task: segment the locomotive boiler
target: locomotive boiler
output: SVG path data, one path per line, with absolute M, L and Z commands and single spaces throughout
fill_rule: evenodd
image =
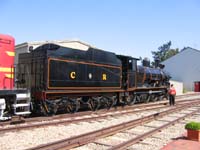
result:
M 114 53 L 93 48 L 89 48 L 87 51 L 69 48 L 50 43 L 48 43 L 37 48 L 29 53 L 24 53 L 19 55 L 18 65 L 16 70 L 17 88 L 30 89 L 32 106 L 32 111 L 35 113 L 42 113 L 46 115 L 50 114 L 54 114 L 58 112 L 74 112 L 86 105 L 92 110 L 96 110 L 101 107 L 109 108 L 118 104 L 126 104 L 130 105 L 139 102 L 145 102 L 159 100 L 167 95 L 167 89 L 169 85 L 169 76 L 160 68 L 152 68 L 148 66 L 137 66 L 138 59 L 130 56 L 117 55 Z

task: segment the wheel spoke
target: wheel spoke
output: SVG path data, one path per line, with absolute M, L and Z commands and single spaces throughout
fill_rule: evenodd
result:
M 75 99 L 69 99 L 68 102 L 67 106 L 66 107 L 66 108 L 69 113 L 73 113 L 77 112 L 80 107 L 80 101 L 79 101 Z
M 89 98 L 88 103 L 89 108 L 93 111 L 99 110 L 98 109 L 100 106 L 100 98 Z
M 57 112 L 58 107 L 55 101 L 51 100 L 53 101 L 49 100 L 46 99 L 44 103 L 43 104 L 44 108 L 46 112 L 44 113 L 47 115 L 55 115 Z

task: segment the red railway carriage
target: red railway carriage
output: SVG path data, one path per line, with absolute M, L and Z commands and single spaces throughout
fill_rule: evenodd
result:
M 14 65 L 14 54 L 15 56 L 14 48 L 15 42 L 14 38 L 8 35 L 6 35 L 0 34 L 0 89 L 13 89 L 14 84 L 13 81 L 14 76 L 13 74 L 14 70 L 13 67 L 14 69 L 13 63 Z

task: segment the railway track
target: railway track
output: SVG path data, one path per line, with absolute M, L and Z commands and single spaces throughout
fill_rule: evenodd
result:
M 132 113 L 136 113 L 144 111 L 156 110 L 158 109 L 167 108 L 170 106 L 164 106 L 163 107 L 161 103 L 160 105 L 162 106 L 156 107 L 151 108 L 136 110 L 121 110 L 113 111 L 113 113 L 109 112 L 96 113 L 91 115 L 92 114 L 82 115 L 83 114 L 79 115 L 81 116 L 77 115 L 69 117 L 68 118 L 67 120 L 63 119 L 61 120 L 55 119 L 58 121 L 51 121 L 49 120 L 42 123 L 35 124 L 31 124 L 34 122 L 29 122 L 29 124 L 23 125 L 18 125 L 2 128 L 0 128 L 0 133 L 8 131 L 8 132 L 18 130 L 16 131 L 27 129 L 31 129 L 41 127 L 53 126 L 58 125 L 64 124 L 66 125 L 72 123 L 85 122 L 94 121 L 107 118 L 110 117 L 114 117 L 120 115 L 126 115 Z
M 52 116 L 42 117 L 25 118 L 21 118 L 24 120 L 22 123 L 30 123 L 46 121 L 50 121 L 59 119 L 72 118 L 85 116 L 90 115 L 99 115 L 103 113 L 113 112 L 126 110 L 141 109 L 147 107 L 157 106 L 166 105 L 169 103 L 165 101 L 161 101 L 163 102 L 154 103 L 142 104 L 138 104 L 130 106 L 120 106 L 113 108 L 109 109 L 103 109 L 96 111 L 87 111 L 79 112 L 72 114 L 64 114 Z M 7 122 L 2 122 L 0 123 L 0 127 L 6 126 L 9 125 L 16 125 L 11 122 L 13 121 L 5 121 Z M 185 100 L 186 102 L 188 101 L 186 100 Z M 20 122 L 19 124 L 21 124 Z
M 14 149 L 18 146 L 18 149 L 25 149 L 37 146 L 38 145 L 66 138 L 69 138 L 73 136 L 78 135 L 85 133 L 87 133 L 114 125 L 124 122 L 125 122 L 145 116 L 158 112 L 160 112 L 170 108 L 164 108 L 162 109 L 149 111 L 145 111 L 136 113 L 131 113 L 127 115 L 117 115 L 117 117 L 111 115 L 111 117 L 106 118 L 102 119 L 98 119 L 94 121 L 83 121 L 66 125 L 45 126 L 41 128 L 28 128 L 31 130 L 25 130 L 19 131 L 22 129 L 10 132 L 9 131 L 0 133 L 1 134 L 0 138 L 1 140 L 0 144 L 2 149 Z M 130 110 L 136 109 L 134 110 L 147 109 L 146 105 L 150 105 L 149 108 L 153 105 L 151 105 L 150 104 L 164 103 L 161 105 L 156 105 L 158 106 L 156 107 L 165 106 L 169 102 L 167 101 L 162 101 L 160 102 L 136 105 L 137 107 Z M 188 98 L 185 98 L 182 104 L 188 102 L 185 100 L 189 100 L 192 97 L 193 99 L 196 98 L 194 97 L 199 98 L 198 96 L 189 96 Z M 88 145 L 87 144 L 91 150 L 96 149 L 100 149 L 98 148 L 90 148 L 92 146 L 96 144 L 93 143 Z M 101 110 L 92 113 L 97 113 L 100 115 Z M 26 124 L 20 124 L 23 125 L 31 123 L 31 121 L 29 122 L 24 123 Z M 38 123 L 36 118 L 32 118 L 35 119 L 35 123 Z M 179 99 L 177 99 L 177 104 L 179 103 Z M 146 106 L 145 107 L 141 107 L 141 105 L 145 105 Z M 13 142 L 9 142 L 11 138 Z M 137 109 L 138 105 L 140 109 Z M 52 121 L 56 121 L 53 118 Z M 142 145 L 143 148 L 146 145 Z M 6 126 L 6 127 L 10 126 L 11 128 L 11 125 Z M 182 100 L 184 99 L 180 99 L 180 101 Z M 106 109 L 107 113 L 110 113 L 107 111 Z M 57 117 L 59 116 L 55 116 L 53 117 Z M 127 108 L 126 106 L 125 109 Z M 113 113 L 112 111 L 111 114 Z M 44 120 L 46 119 L 45 117 Z M 151 149 L 154 150 L 156 149 Z
M 46 121 L 50 121 L 58 119 L 72 118 L 84 116 L 93 114 L 94 115 L 98 115 L 109 111 L 110 112 L 121 111 L 125 109 L 128 110 L 135 109 L 139 109 L 147 107 L 155 106 L 164 105 L 168 104 L 168 100 L 163 100 L 165 101 L 159 101 L 151 103 L 146 104 L 142 103 L 143 104 L 137 104 L 130 106 L 120 106 L 113 108 L 112 108 L 108 110 L 107 109 L 103 109 L 93 112 L 95 111 L 86 111 L 80 112 L 73 114 L 64 114 L 52 116 L 45 117 L 41 117 L 25 118 L 20 118 L 13 122 L 13 121 L 0 122 L 0 127 L 2 126 L 6 126 L 12 124 L 28 123 L 41 122 Z M 194 93 L 190 94 L 177 96 L 177 100 L 176 101 L 177 103 L 182 102 L 186 102 L 189 100 L 182 100 L 182 98 L 190 96 L 194 96 L 195 99 L 195 96 L 199 95 L 199 93 Z
M 146 111 L 150 111 L 169 108 L 169 106 L 166 106 L 166 103 L 159 103 L 155 104 L 143 105 L 135 108 L 129 107 L 126 110 L 122 109 L 118 109 L 116 110 L 114 109 L 110 111 L 102 111 L 94 114 L 90 114 L 84 113 L 77 115 L 79 114 L 74 114 L 74 116 L 69 117 L 69 115 L 67 119 L 62 119 L 63 116 L 61 118 L 56 117 L 54 118 L 57 118 L 56 121 L 51 118 L 52 119 L 50 122 L 50 120 L 42 122 L 38 122 L 36 125 L 35 121 L 29 123 L 24 125 L 17 125 L 13 126 L 5 127 L 0 128 L 0 133 L 5 132 L 9 132 L 17 130 L 17 131 L 27 129 L 32 129 L 42 127 L 52 126 L 64 124 L 65 125 L 72 123 L 84 122 L 95 121 L 102 119 L 105 119 L 109 117 L 116 117 L 120 115 L 125 115 L 137 113 Z M 193 102 L 191 99 L 189 102 L 187 101 L 183 101 L 177 102 L 177 105 L 182 105 L 185 103 L 190 103 Z M 194 101 L 198 101 L 199 100 L 194 100 Z M 137 108 L 137 110 L 135 109 Z M 138 109 L 139 108 L 141 109 Z
M 193 92 L 195 93 L 190 93 L 186 94 L 188 93 L 182 95 L 178 95 L 175 97 L 179 99 L 180 98 L 182 98 L 186 96 L 191 96 L 200 95 L 200 92 Z
M 161 132 L 163 128 L 164 129 L 186 118 L 187 117 L 188 117 L 197 113 L 200 111 L 200 109 L 199 109 L 192 111 L 188 113 L 183 116 L 179 117 L 176 117 L 178 118 L 174 120 L 164 124 L 158 127 L 152 126 L 150 126 L 150 128 L 154 128 L 156 129 L 151 129 L 140 135 L 137 135 L 137 136 L 126 141 L 119 144 L 115 145 L 108 149 L 109 150 L 122 150 L 126 148 L 131 146 L 132 145 L 142 141 L 146 138 L 151 136 L 158 132 Z
M 140 119 L 133 120 L 119 124 L 105 128 L 91 132 L 80 135 L 65 139 L 50 143 L 41 145 L 33 148 L 30 148 L 30 150 L 37 149 L 42 150 L 53 149 L 51 150 L 58 149 L 69 149 L 80 146 L 86 144 L 94 142 L 99 139 L 102 138 L 113 135 L 117 133 L 126 131 L 142 124 L 147 123 L 154 120 L 172 113 L 191 107 L 199 105 L 200 103 L 199 101 L 192 101 L 194 102 L 190 102 L 190 104 L 185 104 L 173 107 L 174 108 L 158 113 L 154 113 L 154 114 L 139 118 Z M 199 108 L 196 109 L 196 110 L 181 117 L 182 118 L 178 118 L 172 122 L 168 122 L 167 124 L 148 132 L 143 135 L 139 135 L 137 138 L 131 139 L 118 145 L 111 146 L 107 145 L 109 147 L 107 148 L 115 149 L 115 148 L 119 149 L 123 149 L 123 148 L 131 145 L 132 143 L 137 142 L 146 137 L 149 136 L 154 133 L 169 125 L 174 123 L 174 122 L 184 118 L 190 115 L 195 114 L 198 110 L 199 112 Z

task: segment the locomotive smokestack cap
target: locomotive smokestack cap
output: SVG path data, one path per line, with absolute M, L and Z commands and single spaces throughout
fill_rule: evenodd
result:
M 160 63 L 160 58 L 156 58 L 154 59 L 155 63 L 155 68 L 158 68 Z

